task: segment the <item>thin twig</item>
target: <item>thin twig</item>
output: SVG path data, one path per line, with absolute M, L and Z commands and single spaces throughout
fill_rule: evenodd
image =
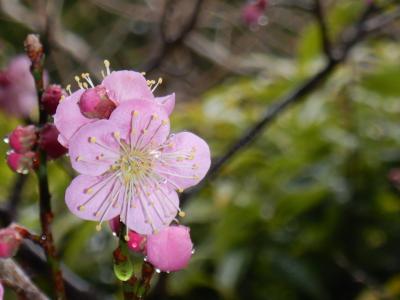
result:
M 20 299 L 39 300 L 48 300 L 47 296 L 44 295 L 32 282 L 29 278 L 19 266 L 11 259 L 0 259 L 0 282 L 1 282 L 8 287 L 12 288 L 20 297 Z
M 39 208 L 40 220 L 42 232 L 41 236 L 43 249 L 45 251 L 48 264 L 51 270 L 55 293 L 57 300 L 66 300 L 64 283 L 60 267 L 60 263 L 57 255 L 52 232 L 51 225 L 53 219 L 53 215 L 51 205 L 51 196 L 49 190 L 47 168 L 47 153 L 42 149 L 38 149 L 39 155 L 39 166 L 36 172 L 38 178 L 39 192 Z M 48 122 L 48 114 L 41 104 L 41 100 L 44 89 L 43 78 L 44 52 L 43 47 L 39 39 L 39 37 L 31 34 L 27 38 L 25 42 L 26 52 L 32 63 L 31 68 L 31 72 L 34 78 L 37 95 L 37 98 L 39 110 L 39 120 L 38 127 L 41 128 Z
M 331 59 L 332 55 L 331 50 L 331 43 L 330 41 L 325 17 L 321 1 L 319 0 L 315 0 L 315 4 L 314 13 L 319 26 L 320 31 L 321 35 L 321 41 L 324 52 L 328 59 Z
M 201 7 L 203 0 L 196 0 L 194 7 L 191 14 L 186 23 L 181 26 L 182 29 L 180 31 L 175 37 L 171 38 L 167 37 L 166 29 L 167 27 L 167 17 L 169 12 L 170 2 L 169 0 L 164 8 L 164 12 L 160 22 L 160 34 L 161 44 L 157 54 L 142 68 L 147 72 L 150 72 L 156 68 L 161 64 L 163 60 L 171 51 L 173 49 L 181 43 L 192 30 L 195 26 L 197 22 L 198 17 L 200 13 Z

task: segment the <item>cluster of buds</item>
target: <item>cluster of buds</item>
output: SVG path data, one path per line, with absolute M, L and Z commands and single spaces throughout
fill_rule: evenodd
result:
M 178 271 L 184 269 L 188 264 L 193 253 L 194 253 L 193 246 L 190 236 L 190 230 L 188 227 L 179 225 L 171 225 L 156 233 L 149 235 L 142 235 L 129 229 L 127 245 L 130 250 L 134 252 L 143 254 L 148 262 L 152 264 L 156 269 L 157 271 L 170 272 Z M 111 230 L 113 231 L 114 235 L 118 235 L 119 229 L 119 216 L 109 222 Z
M 37 152 L 39 149 L 44 150 L 47 154 L 49 159 L 56 159 L 66 153 L 67 149 L 62 146 L 57 140 L 59 133 L 56 127 L 52 124 L 49 123 L 38 129 L 35 125 L 19 126 L 10 133 L 7 139 L 11 149 L 7 154 L 7 162 L 10 168 L 17 173 L 26 174 L 30 171 L 38 167 L 39 163 L 39 157 Z M 44 92 L 40 103 L 49 114 L 54 114 L 59 103 L 64 93 L 60 86 L 56 85 L 49 85 Z

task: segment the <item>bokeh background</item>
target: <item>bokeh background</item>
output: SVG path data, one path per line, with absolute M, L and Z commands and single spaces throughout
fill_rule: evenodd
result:
M 395 21 L 356 45 L 343 63 L 299 103 L 280 114 L 256 140 L 238 153 L 184 203 L 187 215 L 183 222 L 190 227 L 196 251 L 188 268 L 178 273 L 157 275 L 149 299 L 233 300 L 242 299 L 260 300 L 341 299 L 371 300 L 400 298 L 400 21 Z M 0 0 L 0 65 L 5 67 L 10 58 L 23 52 L 23 41 L 27 33 L 40 32 L 49 50 L 46 64 L 51 82 L 77 87 L 73 76 L 86 71 L 99 80 L 103 59 L 110 59 L 112 69 L 133 69 L 146 72 L 149 79 L 163 78 L 163 83 L 156 91 L 157 96 L 175 92 L 178 98 L 171 125 L 174 131 L 191 130 L 208 141 L 214 158 L 224 155 L 234 141 L 256 122 L 270 105 L 312 76 L 327 63 L 313 0 L 272 0 L 257 24 L 248 25 L 242 19 L 244 0 L 135 0 L 67 0 L 42 1 Z M 56 242 L 65 266 L 69 269 L 67 279 L 82 291 L 71 299 L 120 299 L 120 289 L 112 271 L 111 254 L 117 242 L 108 229 L 96 233 L 94 223 L 82 221 L 68 212 L 63 200 L 64 192 L 74 174 L 66 158 L 50 163 L 50 183 L 55 213 L 54 227 Z M 9 209 L 21 224 L 39 232 L 36 178 L 32 175 L 21 177 L 11 172 L 5 163 L 0 163 L 0 203 L 3 210 Z M 354 24 L 371 1 L 355 0 L 322 0 L 322 6 L 330 39 L 334 45 L 341 42 L 341 33 Z M 40 260 L 32 256 L 33 246 L 28 244 L 17 257 L 31 277 L 46 291 L 50 287 Z M 0 135 L 4 136 L 23 121 L 2 113 L 0 117 Z M 375 1 L 375 15 L 396 9 L 399 1 Z M 9 146 L 1 143 L 0 152 L 4 157 Z M 5 299 L 15 299 L 9 292 Z

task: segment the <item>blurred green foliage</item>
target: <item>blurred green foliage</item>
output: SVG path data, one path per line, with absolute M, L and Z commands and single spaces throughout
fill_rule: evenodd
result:
M 341 299 L 373 300 L 378 299 L 400 299 L 400 191 L 388 181 L 388 172 L 400 164 L 400 43 L 389 39 L 371 39 L 354 49 L 346 64 L 339 68 L 332 77 L 303 103 L 288 110 L 253 144 L 239 155 L 199 194 L 186 205 L 187 216 L 183 222 L 190 226 L 196 252 L 188 269 L 168 276 L 168 299 L 252 299 L 256 300 Z M 303 29 L 297 44 L 297 56 L 281 57 L 268 66 L 268 75 L 231 77 L 192 101 L 178 103 L 172 118 L 173 130 L 193 130 L 210 143 L 214 158 L 222 155 L 229 145 L 257 120 L 268 105 L 314 73 L 323 64 L 317 27 L 312 24 Z M 67 159 L 50 163 L 50 176 L 55 208 L 55 235 L 64 263 L 82 277 L 109 294 L 118 294 L 118 287 L 112 271 L 111 253 L 117 242 L 107 229 L 97 234 L 94 223 L 81 221 L 68 212 L 63 201 L 63 193 L 71 178 Z M 329 24 L 333 37 L 354 20 L 361 10 L 363 1 L 339 1 L 329 13 Z M 36 180 L 32 175 L 24 191 L 18 220 L 38 232 Z M 25 32 L 2 20 L 0 33 L 10 41 L 1 59 L 5 61 L 19 46 Z M 1 179 L 0 192 L 2 198 L 7 198 L 14 176 L 4 164 L 0 164 Z M 101 21 L 90 18 L 84 28 L 72 18 L 69 25 L 84 36 L 96 28 Z M 1 135 L 8 133 L 18 122 L 2 115 L 0 119 Z M 2 154 L 8 150 L 3 143 L 0 147 Z M 139 41 L 131 41 L 132 48 Z

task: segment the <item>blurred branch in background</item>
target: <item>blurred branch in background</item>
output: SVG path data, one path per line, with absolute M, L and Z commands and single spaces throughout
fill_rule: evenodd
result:
M 339 65 L 344 62 L 352 48 L 369 34 L 383 28 L 395 20 L 400 17 L 400 6 L 393 11 L 385 13 L 369 19 L 368 18 L 374 11 L 375 6 L 372 2 L 361 15 L 358 21 L 343 32 L 341 41 L 327 52 L 332 54 L 331 58 L 327 63 L 320 71 L 290 92 L 279 99 L 272 105 L 268 107 L 258 122 L 257 122 L 230 146 L 224 155 L 214 161 L 206 177 L 203 181 L 203 184 L 192 190 L 182 194 L 181 201 L 186 201 L 192 196 L 199 191 L 206 182 L 218 175 L 222 168 L 236 155 L 253 141 L 273 120 L 293 104 L 302 100 L 308 95 L 317 89 L 335 69 Z M 324 37 L 322 40 L 325 46 L 326 42 Z M 319 19 L 322 17 L 318 11 Z M 321 30 L 322 35 L 326 30 Z
M 22 269 L 11 259 L 0 259 L 0 282 L 14 290 L 19 297 L 19 299 L 40 300 L 49 300 L 32 282 Z

